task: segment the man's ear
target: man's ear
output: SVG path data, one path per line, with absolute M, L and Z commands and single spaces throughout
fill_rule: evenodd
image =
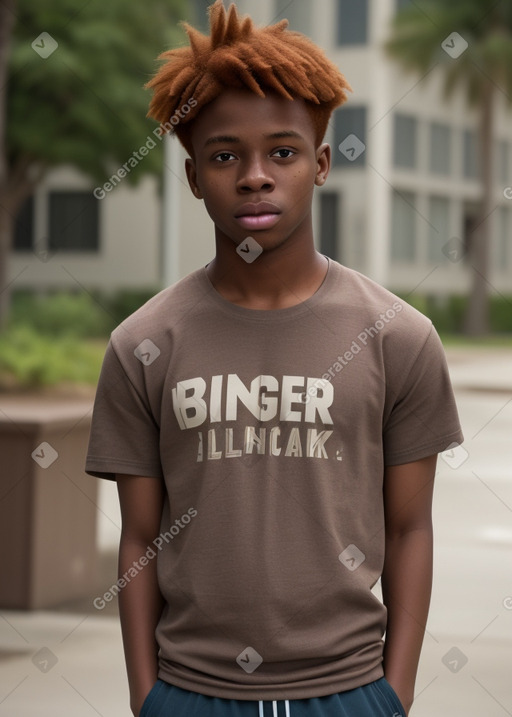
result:
M 202 193 L 197 183 L 197 175 L 194 160 L 188 157 L 185 161 L 185 168 L 188 181 L 191 190 L 195 197 L 202 200 L 203 196 Z
M 320 145 L 316 151 L 317 167 L 317 171 L 315 179 L 315 184 L 318 186 L 322 186 L 325 182 L 329 173 L 331 164 L 331 149 L 329 144 L 325 143 Z

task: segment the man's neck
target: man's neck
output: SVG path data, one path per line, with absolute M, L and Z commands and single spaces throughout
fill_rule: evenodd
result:
M 218 250 L 215 259 L 207 266 L 207 275 L 215 288 L 226 300 L 249 309 L 270 310 L 288 308 L 303 302 L 309 298 L 318 290 L 326 275 L 328 264 L 327 258 L 317 252 L 312 244 L 308 247 L 294 248 L 290 251 L 283 248 L 261 253 L 252 263 L 248 263 L 232 249 L 228 252 Z

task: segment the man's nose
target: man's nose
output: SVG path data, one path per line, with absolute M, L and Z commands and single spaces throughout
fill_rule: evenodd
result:
M 241 172 L 237 184 L 238 191 L 248 193 L 248 192 L 269 191 L 273 189 L 275 185 L 274 180 L 269 170 L 268 164 L 260 158 L 255 157 L 241 166 Z

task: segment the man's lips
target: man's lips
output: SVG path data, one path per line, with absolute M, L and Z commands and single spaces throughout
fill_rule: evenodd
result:
M 258 203 L 247 203 L 241 206 L 236 212 L 235 217 L 239 224 L 246 229 L 250 230 L 259 229 L 268 229 L 272 227 L 278 222 L 281 211 L 277 206 L 269 202 L 260 202 Z
M 236 221 L 246 230 L 259 230 L 270 229 L 279 221 L 280 215 L 276 213 L 263 213 L 265 214 L 251 215 L 244 215 L 236 217 Z

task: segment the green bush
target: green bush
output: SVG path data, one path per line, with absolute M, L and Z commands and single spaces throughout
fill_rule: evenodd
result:
M 95 296 L 100 304 L 105 307 L 113 322 L 115 327 L 139 308 L 158 292 L 159 288 L 149 289 L 127 289 L 119 290 L 113 293 L 97 293 Z
M 57 337 L 68 336 L 78 338 L 100 337 L 109 333 L 112 329 L 114 321 L 106 309 L 86 293 L 67 293 L 61 292 L 40 296 L 33 293 L 24 292 L 14 295 L 9 323 L 11 327 L 26 327 L 35 329 L 39 333 L 46 336 Z
M 512 333 L 512 297 L 494 297 L 491 301 L 491 330 L 494 332 L 501 333 L 505 332 Z
M 11 327 L 27 326 L 46 336 L 56 337 L 69 336 L 77 338 L 91 338 L 108 336 L 114 328 L 156 293 L 157 289 L 148 290 L 123 290 L 111 293 L 99 292 L 94 293 L 56 292 L 40 295 L 31 291 L 18 291 L 13 295 L 11 315 L 9 323 Z
M 105 349 L 105 341 L 96 342 L 80 340 L 70 336 L 62 337 L 52 337 L 40 334 L 28 326 L 16 326 L 0 334 L 0 389 L 35 388 L 63 383 L 96 384 L 98 378 Z
M 107 338 L 114 328 L 158 291 L 149 290 L 125 290 L 107 294 L 98 292 L 94 295 L 83 292 L 53 292 L 42 294 L 27 290 L 14 293 L 8 329 L 0 334 L 0 390 L 43 387 L 63 383 L 95 384 L 98 378 Z
M 63 383 L 95 384 L 98 378 L 108 336 L 114 328 L 156 293 L 157 289 L 149 290 L 125 290 L 107 294 L 98 292 L 94 295 L 83 292 L 53 292 L 42 294 L 27 290 L 17 292 L 13 295 L 11 312 L 8 329 L 0 334 L 0 390 L 36 388 Z
M 430 318 L 439 333 L 445 334 L 462 334 L 464 329 L 464 318 L 469 297 L 458 295 L 451 295 L 442 297 L 430 295 L 409 295 L 400 292 L 396 292 L 405 301 Z M 498 334 L 512 333 L 512 297 L 498 296 L 492 295 L 490 299 L 490 316 L 491 332 Z

